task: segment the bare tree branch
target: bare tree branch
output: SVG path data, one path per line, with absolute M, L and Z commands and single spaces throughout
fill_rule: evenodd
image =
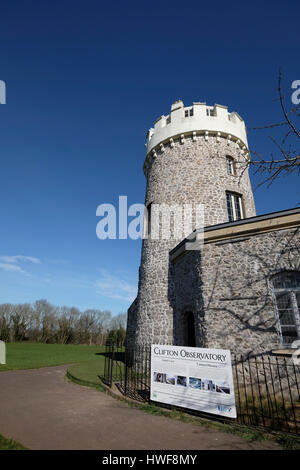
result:
M 263 126 L 252 128 L 254 130 L 279 129 L 277 131 L 284 130 L 283 135 L 279 138 L 272 135 L 269 138 L 276 149 L 275 156 L 272 152 L 270 157 L 266 158 L 254 150 L 250 150 L 251 158 L 246 162 L 239 162 L 241 170 L 241 176 L 248 167 L 254 167 L 254 174 L 262 175 L 262 181 L 256 186 L 259 187 L 265 184 L 269 187 L 276 179 L 289 175 L 292 173 L 300 174 L 300 150 L 299 146 L 300 132 L 299 128 L 297 128 L 296 119 L 300 117 L 300 105 L 294 106 L 288 110 L 284 102 L 284 97 L 282 89 L 282 73 L 279 69 L 278 84 L 278 99 L 281 111 L 285 120 Z

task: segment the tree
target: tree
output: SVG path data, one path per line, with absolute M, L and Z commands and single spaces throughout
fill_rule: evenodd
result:
M 252 128 L 255 130 L 262 130 L 271 129 L 273 135 L 268 136 L 274 145 L 277 151 L 271 153 L 270 157 L 265 157 L 255 151 L 251 151 L 251 158 L 246 165 L 244 161 L 240 162 L 242 173 L 250 166 L 254 167 L 254 173 L 262 175 L 262 180 L 258 186 L 265 184 L 269 186 L 278 178 L 294 173 L 300 176 L 300 151 L 299 147 L 300 141 L 300 130 L 299 125 L 300 109 L 300 105 L 293 106 L 289 110 L 286 105 L 282 88 L 282 73 L 280 69 L 278 79 L 278 99 L 282 116 L 282 120 L 278 122 L 263 126 Z M 276 130 L 276 138 L 274 135 Z
M 107 340 L 114 343 L 119 347 L 123 346 L 125 342 L 126 332 L 126 328 L 127 314 L 125 313 L 120 313 L 114 317 L 112 317 L 110 325 L 110 329 Z
M 8 341 L 20 341 L 27 340 L 48 343 L 57 343 L 65 344 L 69 343 L 90 344 L 104 344 L 109 330 L 112 329 L 111 322 L 111 312 L 106 310 L 90 309 L 83 312 L 74 307 L 60 307 L 50 304 L 46 299 L 41 299 L 36 301 L 33 305 L 27 304 L 11 305 L 13 304 L 0 304 L 0 340 Z M 114 318 L 115 331 L 119 333 L 114 340 L 122 343 L 123 334 L 121 327 L 124 323 L 123 313 Z
M 127 313 L 119 313 L 119 314 L 111 318 L 110 327 L 110 329 L 118 329 L 121 327 L 126 328 L 127 317 Z
M 115 344 L 117 344 L 117 330 L 115 329 L 111 329 L 108 334 L 107 338 L 107 342 Z
M 32 313 L 32 308 L 30 304 L 24 303 L 26 304 L 19 304 L 14 306 L 13 311 L 11 315 L 11 335 L 12 341 L 23 341 L 26 337 L 27 330 L 30 324 L 31 317 Z
M 35 340 L 47 343 L 55 341 L 55 335 L 57 327 L 57 316 L 58 308 L 50 303 L 46 299 L 42 299 L 35 302 L 33 307 L 34 313 L 35 336 Z
M 73 342 L 75 334 L 75 327 L 77 319 L 80 315 L 80 311 L 74 307 L 69 308 L 65 306 L 61 308 L 57 318 L 58 326 L 57 339 L 59 343 L 64 344 Z
M 10 304 L 4 304 L 0 305 L 0 340 L 7 342 L 10 340 L 11 324 L 11 316 L 13 312 L 13 306 Z

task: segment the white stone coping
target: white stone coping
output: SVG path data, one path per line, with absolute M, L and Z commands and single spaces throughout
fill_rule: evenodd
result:
M 167 116 L 162 116 L 155 121 L 154 128 L 149 129 L 147 134 L 146 151 L 146 156 L 160 144 L 167 142 L 172 138 L 180 137 L 182 135 L 197 135 L 197 133 L 202 133 L 214 134 L 218 136 L 228 136 L 240 141 L 242 146 L 248 146 L 245 123 L 238 113 L 234 112 L 229 113 L 227 107 L 222 105 L 208 106 L 204 103 L 193 103 L 193 106 L 185 107 L 182 101 L 179 100 L 172 105 L 170 114 Z M 184 114 L 188 114 L 187 118 Z

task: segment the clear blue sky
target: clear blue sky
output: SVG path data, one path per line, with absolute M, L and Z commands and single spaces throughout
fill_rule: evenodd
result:
M 1 165 L 0 206 L 1 225 L 0 236 L 0 302 L 31 302 L 41 297 L 59 305 L 73 305 L 83 309 L 92 307 L 111 310 L 114 314 L 126 310 L 135 294 L 140 256 L 141 241 L 123 240 L 100 241 L 96 236 L 96 207 L 103 202 L 116 203 L 119 195 L 128 195 L 128 203 L 144 202 L 145 180 L 142 170 L 146 132 L 159 115 L 168 113 L 172 102 L 181 98 L 187 106 L 196 101 L 228 105 L 229 110 L 239 112 L 246 122 L 250 147 L 268 156 L 273 149 L 267 134 L 249 130 L 254 126 L 263 125 L 281 119 L 276 98 L 278 68 L 283 67 L 285 92 L 289 98 L 291 82 L 300 78 L 299 61 L 299 1 L 275 2 L 173 2 L 27 1 L 12 1 L 1 4 L 0 48 L 0 78 L 7 84 L 7 105 L 0 105 L 0 150 Z M 294 207 L 300 199 L 297 177 L 292 177 L 278 182 L 270 189 L 261 189 L 255 192 L 257 214 Z

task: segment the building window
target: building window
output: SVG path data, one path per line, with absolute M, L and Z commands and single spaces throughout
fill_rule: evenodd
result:
M 211 109 L 207 108 L 206 111 L 207 116 L 215 116 L 214 111 L 214 109 Z
M 146 217 L 144 217 L 144 220 L 146 229 L 144 233 L 144 234 L 147 238 L 150 237 L 151 231 L 151 209 L 152 203 L 151 203 L 147 205 L 146 210 Z
M 228 156 L 226 156 L 226 160 L 227 170 L 228 174 L 233 175 L 235 175 L 235 170 L 234 159 L 232 157 Z
M 193 116 L 193 108 L 190 109 L 188 110 L 189 109 L 185 110 L 185 117 Z
M 300 272 L 291 271 L 287 271 L 278 274 L 273 277 L 271 281 L 276 311 L 277 322 L 280 338 L 281 346 L 286 347 L 290 346 L 295 340 L 300 339 Z
M 229 222 L 235 221 L 244 218 L 243 212 L 242 199 L 241 195 L 235 194 L 237 193 L 226 192 L 226 196 L 227 208 Z
M 151 203 L 147 206 L 148 216 L 148 233 L 150 236 L 151 232 L 151 211 L 152 203 Z

